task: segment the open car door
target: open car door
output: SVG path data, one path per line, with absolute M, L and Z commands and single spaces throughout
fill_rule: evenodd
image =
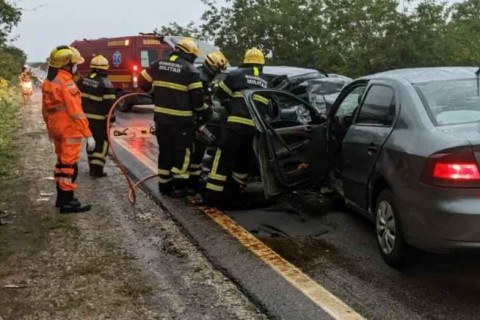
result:
M 325 139 L 326 135 L 324 120 L 315 109 L 302 100 L 289 93 L 276 90 L 261 89 L 244 91 L 245 98 L 250 112 L 257 128 L 257 132 L 254 141 L 254 148 L 264 186 L 265 196 L 271 198 L 284 192 L 297 190 L 318 185 L 322 182 L 329 167 L 329 161 L 327 156 Z

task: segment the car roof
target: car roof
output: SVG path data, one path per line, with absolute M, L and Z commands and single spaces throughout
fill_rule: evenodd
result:
M 320 71 L 315 69 L 296 67 L 284 66 L 264 66 L 263 69 L 263 73 L 265 74 L 276 75 L 285 75 L 290 78 L 293 77 L 308 74 L 315 73 L 324 74 Z M 237 67 L 231 67 L 227 68 L 227 73 L 233 70 L 237 69 Z
M 476 67 L 425 67 L 419 68 L 398 69 L 374 74 L 361 78 L 364 79 L 388 79 L 405 80 L 411 83 L 418 83 L 434 81 L 474 78 L 475 76 L 475 72 L 479 69 Z
M 283 74 L 288 76 L 289 77 L 293 77 L 305 74 L 314 73 L 320 73 L 320 71 L 313 69 L 297 67 L 283 66 L 264 66 L 263 71 L 265 73 L 270 74 L 283 75 Z

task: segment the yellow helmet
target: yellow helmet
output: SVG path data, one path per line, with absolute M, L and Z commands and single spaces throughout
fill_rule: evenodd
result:
M 193 56 L 198 57 L 199 53 L 199 48 L 195 40 L 191 38 L 185 37 L 180 40 L 180 41 L 176 43 L 175 48 L 184 52 L 188 54 L 195 55 Z
M 254 47 L 246 51 L 246 53 L 244 59 L 244 63 L 247 64 L 255 64 L 264 65 L 265 63 L 265 58 L 263 52 L 258 49 Z
M 207 65 L 212 71 L 216 72 L 223 71 L 227 69 L 228 62 L 227 59 L 222 52 L 218 51 L 215 51 L 208 54 L 205 59 L 205 65 Z
M 61 68 L 70 64 L 81 64 L 85 61 L 78 50 L 76 48 L 68 46 L 58 46 L 51 51 L 49 61 L 49 66 L 55 68 Z
M 95 69 L 108 70 L 109 68 L 109 61 L 102 55 L 98 55 L 93 58 L 90 63 L 90 67 L 91 69 Z

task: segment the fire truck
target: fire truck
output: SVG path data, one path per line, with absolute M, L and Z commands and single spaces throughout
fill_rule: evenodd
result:
M 148 69 L 153 62 L 160 59 L 168 57 L 175 45 L 182 37 L 180 36 L 172 36 L 160 35 L 152 33 L 140 33 L 139 35 L 110 38 L 76 40 L 71 45 L 79 50 L 86 60 L 84 64 L 78 66 L 78 70 L 79 74 L 85 76 L 90 72 L 89 67 L 91 59 L 97 55 L 102 55 L 108 59 L 110 63 L 109 78 L 117 92 L 117 98 L 127 93 L 142 92 L 138 85 L 138 76 L 143 69 Z M 124 100 L 119 107 L 120 111 L 127 112 L 131 111 L 134 105 L 148 105 L 152 103 L 151 99 L 141 96 L 140 97 Z M 203 41 L 197 41 L 200 49 L 200 55 L 194 64 L 199 64 L 203 63 L 206 54 L 219 49 Z

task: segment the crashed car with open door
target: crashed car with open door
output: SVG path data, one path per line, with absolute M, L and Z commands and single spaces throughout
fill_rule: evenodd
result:
M 245 99 L 257 129 L 253 147 L 255 152 L 260 173 L 264 186 L 265 197 L 271 198 L 282 193 L 313 187 L 328 185 L 339 194 L 344 195 L 342 173 L 343 158 L 342 153 L 345 137 L 361 102 L 368 81 L 357 81 L 346 86 L 334 104 L 328 107 L 326 114 L 299 98 L 287 92 L 275 90 L 262 89 L 244 91 Z M 269 100 L 268 106 L 256 103 L 253 97 L 258 94 Z M 324 95 L 332 94 L 325 88 Z
M 259 170 L 264 186 L 265 198 L 271 198 L 284 192 L 320 185 L 330 167 L 330 161 L 326 151 L 327 146 L 325 120 L 318 111 L 303 100 L 287 92 L 275 90 L 263 89 L 259 90 L 247 90 L 243 93 L 257 130 L 253 145 Z M 269 101 L 268 106 L 255 102 L 254 95 L 260 95 Z

